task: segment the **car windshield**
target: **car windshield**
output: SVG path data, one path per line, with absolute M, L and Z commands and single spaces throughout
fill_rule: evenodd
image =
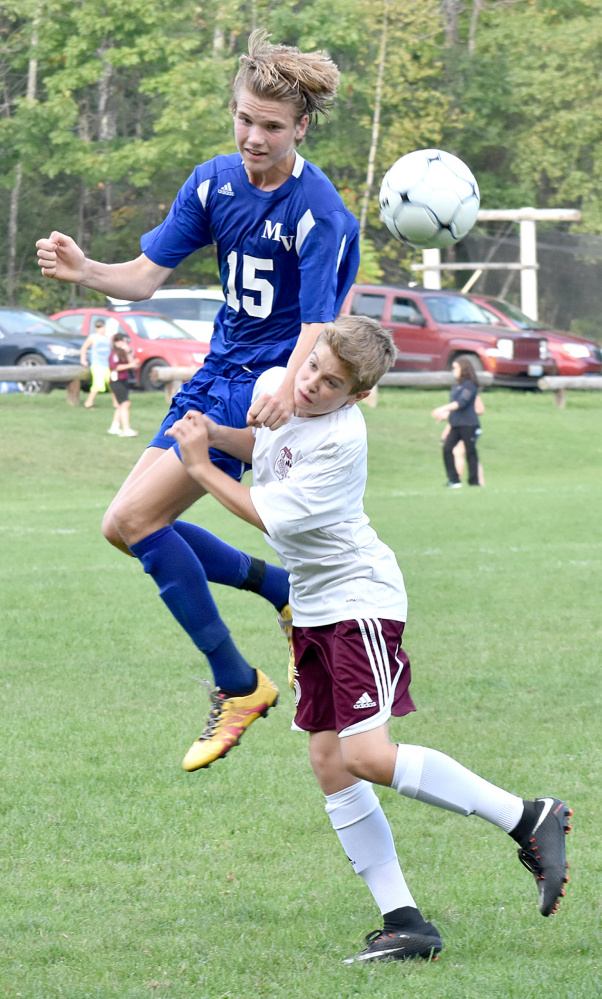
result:
M 192 335 L 165 317 L 158 315 L 139 315 L 128 313 L 123 317 L 135 330 L 138 335 L 148 340 L 196 340 Z
M 525 330 L 539 330 L 543 331 L 547 328 L 544 325 L 530 318 L 526 315 L 518 308 L 502 300 L 492 300 L 490 305 L 517 324 L 518 327 Z
M 436 296 L 425 296 L 424 301 L 436 322 L 449 324 L 458 323 L 465 323 L 482 324 L 487 322 L 481 309 L 473 302 L 459 296 Z
M 13 309 L 4 309 L 0 311 L 0 328 L 7 334 L 25 333 L 72 339 L 74 335 L 57 321 L 48 318 L 41 313 L 31 310 L 17 308 Z
M 223 303 L 223 298 L 189 298 L 183 297 L 162 297 L 140 304 L 140 308 L 150 311 L 155 311 L 174 320 L 213 322 Z
M 126 303 L 115 301 L 117 311 L 141 310 L 147 312 L 154 312 L 176 321 L 188 321 L 213 323 L 217 314 L 224 302 L 223 295 L 217 292 L 209 297 L 159 295 L 154 299 Z

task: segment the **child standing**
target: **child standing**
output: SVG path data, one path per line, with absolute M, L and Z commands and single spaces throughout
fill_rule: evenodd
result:
M 130 428 L 130 415 L 129 384 L 130 372 L 136 369 L 140 362 L 133 357 L 129 339 L 124 332 L 117 332 L 112 339 L 112 348 L 109 356 L 110 380 L 110 385 L 116 404 L 113 421 L 107 433 L 127 437 L 137 436 L 138 432 Z
M 415 710 L 409 694 L 410 665 L 401 645 L 407 606 L 404 582 L 393 552 L 377 538 L 363 510 L 367 452 L 365 423 L 356 402 L 364 397 L 396 358 L 393 340 L 374 321 L 361 317 L 343 317 L 327 325 L 294 380 L 294 416 L 277 431 L 226 428 L 193 411 L 170 428 L 190 475 L 232 512 L 262 530 L 290 575 L 297 712 L 292 727 L 309 732 L 310 760 L 325 797 L 326 811 L 353 868 L 366 882 L 382 915 L 383 927 L 366 937 L 366 948 L 348 962 L 436 956 L 444 944 L 437 929 L 422 916 L 401 872 L 390 828 L 371 783 L 393 788 L 401 795 L 468 816 L 475 814 L 507 832 L 519 845 L 519 859 L 537 878 L 540 912 L 546 917 L 555 911 L 566 881 L 565 835 L 571 810 L 556 797 L 525 800 L 484 780 L 441 752 L 425 747 L 390 743 L 388 717 Z M 209 444 L 253 463 L 254 485 L 250 488 L 229 478 L 209 461 Z M 274 368 L 260 377 L 248 418 L 251 422 L 285 372 Z

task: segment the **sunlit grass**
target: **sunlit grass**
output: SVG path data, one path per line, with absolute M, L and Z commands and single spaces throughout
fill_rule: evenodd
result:
M 600 852 L 599 847 L 601 586 L 602 396 L 572 393 L 566 410 L 557 410 L 549 395 L 487 392 L 481 452 L 487 487 L 446 491 L 436 426 L 428 414 L 446 393 L 385 390 L 376 409 L 364 409 L 370 434 L 370 473 L 366 507 L 373 524 L 398 555 L 411 599 L 405 644 L 412 661 L 416 714 L 392 723 L 393 738 L 438 747 L 502 786 L 526 796 L 552 793 L 566 798 L 576 811 L 569 843 L 572 879 L 558 916 L 547 920 L 538 915 L 534 880 L 518 863 L 514 844 L 494 827 L 399 798 L 392 790 L 380 791 L 408 881 L 423 911 L 441 929 L 446 947 L 436 965 L 348 967 L 340 963 L 380 921 L 366 886 L 351 871 L 328 821 L 307 760 L 306 738 L 291 732 L 292 698 L 286 686 L 286 647 L 271 608 L 252 595 L 215 587 L 216 600 L 247 657 L 275 678 L 283 691 L 278 709 L 252 727 L 229 758 L 194 776 L 181 771 L 180 760 L 203 723 L 207 701 L 193 677 L 208 675 L 201 657 L 167 613 L 138 564 L 112 551 L 99 535 L 101 514 L 164 413 L 161 396 L 134 394 L 131 414 L 139 439 L 107 438 L 108 405 L 89 413 L 68 406 L 61 391 L 41 398 L 1 397 L 0 526 L 2 793 L 0 800 L 0 994 L 35 999 L 135 999 L 149 997 L 309 999 L 411 995 L 417 999 L 538 999 L 600 996 Z M 190 513 L 221 536 L 259 556 L 269 552 L 261 536 L 206 499 Z

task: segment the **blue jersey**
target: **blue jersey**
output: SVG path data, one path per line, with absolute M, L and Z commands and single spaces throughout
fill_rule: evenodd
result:
M 226 300 L 217 317 L 209 354 L 210 368 L 233 374 L 239 365 L 257 374 L 273 366 L 285 366 L 298 338 L 301 323 L 320 323 L 334 320 L 359 266 L 359 226 L 324 173 L 296 153 L 293 173 L 277 191 L 262 191 L 250 184 L 239 153 L 217 157 L 197 167 L 182 186 L 164 222 L 141 238 L 141 248 L 147 257 L 160 266 L 172 268 L 198 248 L 215 242 L 222 286 Z

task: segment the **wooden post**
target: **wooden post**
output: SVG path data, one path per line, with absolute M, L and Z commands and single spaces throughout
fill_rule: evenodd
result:
M 423 287 L 436 290 L 441 288 L 441 254 L 439 248 L 431 248 L 422 250 L 422 255 L 424 268 L 423 273 Z
M 172 400 L 174 396 L 180 389 L 183 383 L 180 379 L 173 379 L 165 384 L 165 394 L 167 403 L 170 405 Z
M 521 270 L 520 274 L 521 286 L 521 310 L 533 320 L 538 321 L 537 255 L 536 228 L 535 218 L 521 218 L 519 223 L 520 255 Z M 532 212 L 534 209 L 525 209 L 524 212 Z
M 551 375 L 540 378 L 537 383 L 539 389 L 543 391 L 553 391 L 554 405 L 560 408 L 565 408 L 567 403 L 566 390 L 589 390 L 598 391 L 602 390 L 602 375 L 572 376 L 553 376 Z
M 74 406 L 79 404 L 80 398 L 81 382 L 76 379 L 68 383 L 66 390 L 66 397 L 68 404 Z

